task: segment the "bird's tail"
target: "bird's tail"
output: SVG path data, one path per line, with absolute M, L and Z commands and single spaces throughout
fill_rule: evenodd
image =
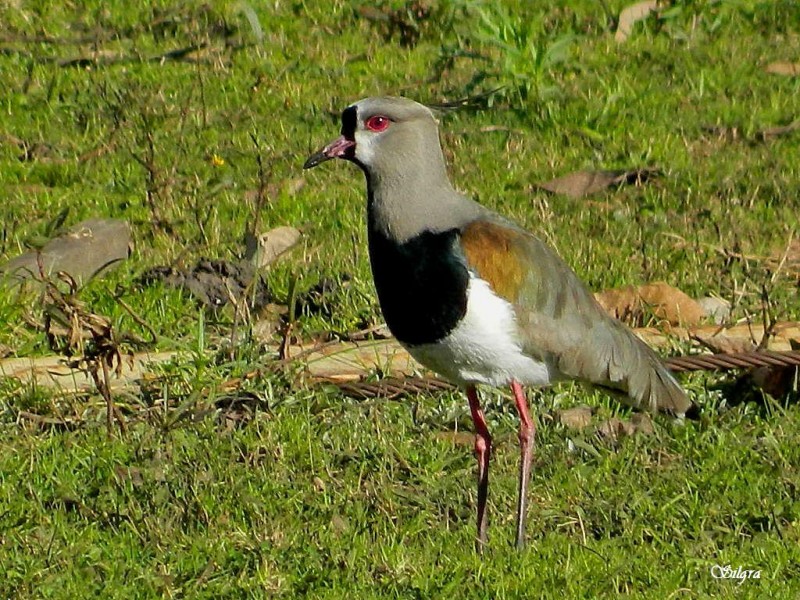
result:
M 696 409 L 681 386 L 653 350 L 631 332 L 615 323 L 615 336 L 617 340 L 609 362 L 607 376 L 611 387 L 628 394 L 627 403 L 635 407 L 653 412 L 661 411 L 680 417 L 693 414 Z
M 628 380 L 628 395 L 636 405 L 654 412 L 658 410 L 682 417 L 695 412 L 695 408 L 685 392 L 669 370 L 664 365 L 656 354 L 642 342 L 645 352 L 648 356 L 645 360 L 649 363 L 649 367 L 644 369 L 637 369 L 630 374 Z

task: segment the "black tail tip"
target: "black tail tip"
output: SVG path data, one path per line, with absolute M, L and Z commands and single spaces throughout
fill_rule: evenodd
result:
M 692 403 L 685 413 L 685 418 L 691 420 L 699 420 L 701 413 L 700 408 L 696 403 Z

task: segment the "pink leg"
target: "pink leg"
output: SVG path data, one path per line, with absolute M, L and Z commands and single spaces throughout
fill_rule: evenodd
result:
M 476 388 L 471 385 L 466 390 L 472 417 L 476 432 L 475 445 L 475 451 L 478 461 L 478 495 L 477 518 L 477 533 L 476 548 L 481 553 L 487 538 L 486 532 L 487 528 L 486 517 L 486 505 L 488 493 L 488 480 L 489 462 L 491 450 L 491 439 Z
M 517 512 L 516 547 L 521 550 L 524 546 L 525 524 L 527 505 L 527 492 L 534 446 L 535 426 L 529 414 L 526 396 L 522 387 L 517 381 L 512 381 L 511 386 L 520 420 L 519 435 L 520 451 L 521 455 Z

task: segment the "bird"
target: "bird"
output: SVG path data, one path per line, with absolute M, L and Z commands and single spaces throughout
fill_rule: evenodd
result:
M 516 516 L 515 546 L 521 549 L 525 544 L 525 525 L 535 429 L 523 386 L 540 387 L 572 379 L 603 389 L 634 408 L 655 412 L 660 409 L 681 419 L 694 406 L 683 389 L 654 352 L 626 326 L 606 313 L 567 263 L 540 238 L 456 190 L 450 180 L 439 137 L 439 123 L 432 109 L 409 98 L 384 96 L 364 98 L 342 110 L 340 136 L 306 159 L 304 170 L 338 157 L 358 166 L 366 177 L 368 245 L 371 269 L 381 310 L 391 333 L 419 363 L 465 390 L 475 431 L 474 449 L 477 459 L 476 549 L 481 552 L 487 543 L 487 499 L 492 441 L 477 386 L 510 387 L 519 417 L 520 462 Z

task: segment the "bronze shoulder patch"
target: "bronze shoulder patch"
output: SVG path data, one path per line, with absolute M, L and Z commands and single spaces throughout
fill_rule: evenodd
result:
M 512 303 L 516 302 L 525 274 L 525 269 L 520 256 L 516 248 L 521 234 L 513 229 L 483 220 L 477 220 L 466 226 L 461 233 L 461 248 L 467 260 L 469 268 L 475 271 L 480 277 L 488 282 L 497 294 Z

